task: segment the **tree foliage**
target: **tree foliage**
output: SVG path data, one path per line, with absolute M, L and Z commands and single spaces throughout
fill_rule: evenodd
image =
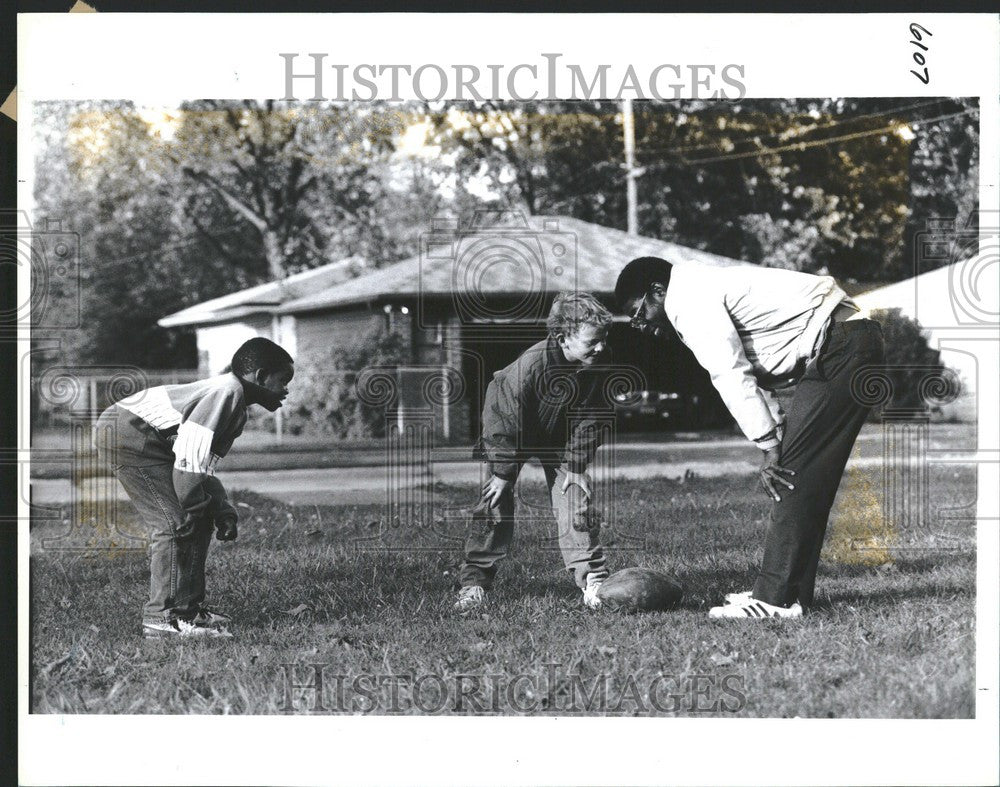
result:
M 69 360 L 81 363 L 134 363 L 151 368 L 194 364 L 192 337 L 158 329 L 156 319 L 198 302 L 356 254 L 375 267 L 415 254 L 432 217 L 445 212 L 465 216 L 483 203 L 545 215 L 566 215 L 611 227 L 627 227 L 621 106 L 611 101 L 413 105 L 195 101 L 170 110 L 138 107 L 126 102 L 56 102 L 35 104 L 37 212 L 80 234 L 83 268 L 84 328 L 63 342 Z M 639 233 L 760 264 L 871 282 L 896 280 L 914 274 L 916 234 L 934 217 L 956 218 L 965 227 L 978 209 L 978 122 L 974 100 L 930 99 L 784 99 L 729 102 L 679 101 L 635 104 Z M 416 129 L 425 143 L 408 150 L 403 141 Z
M 192 366 L 194 359 L 192 338 L 158 328 L 155 320 L 192 304 L 356 254 L 373 261 L 392 259 L 398 252 L 382 229 L 384 166 L 403 115 L 341 107 L 290 109 L 249 102 L 234 103 L 192 102 L 168 114 L 118 102 L 39 104 L 35 111 L 39 130 L 36 197 L 38 214 L 58 218 L 81 237 L 84 330 L 66 338 L 66 354 L 76 363 L 133 363 L 148 367 Z
M 296 380 L 284 409 L 285 422 L 291 434 L 327 435 L 339 439 L 360 439 L 385 436 L 385 408 L 367 404 L 357 395 L 358 372 L 367 367 L 391 367 L 409 360 L 409 345 L 400 331 L 380 328 L 365 333 L 349 346 L 332 348 L 323 356 L 305 359 L 296 370 Z
M 930 405 L 923 398 L 920 381 L 933 374 L 942 374 L 944 369 L 940 351 L 932 348 L 919 322 L 902 314 L 901 309 L 874 310 L 870 316 L 881 325 L 884 336 L 886 372 L 891 384 L 892 393 L 890 401 L 885 404 L 886 408 L 898 410 L 920 410 Z M 955 397 L 959 394 L 958 390 L 951 392 Z
M 780 99 L 738 103 L 691 101 L 635 104 L 639 233 L 760 264 L 870 281 L 897 280 L 913 272 L 910 226 L 922 227 L 931 216 L 969 216 L 977 207 L 978 137 L 974 102 L 961 100 L 839 99 Z M 456 163 L 466 178 L 484 179 L 503 204 L 535 214 L 566 214 L 623 230 L 626 226 L 625 180 L 621 108 L 612 102 L 456 105 L 434 114 L 437 141 L 447 150 L 457 150 Z

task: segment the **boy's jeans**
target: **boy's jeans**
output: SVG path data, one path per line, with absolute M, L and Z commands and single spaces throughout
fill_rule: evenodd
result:
M 180 538 L 175 532 L 183 520 L 184 514 L 173 487 L 172 464 L 148 466 L 115 465 L 113 470 L 151 533 L 150 596 L 144 608 L 144 620 L 167 620 L 192 617 L 205 599 L 205 566 L 209 545 L 213 532 L 213 524 L 208 516 L 199 522 L 192 534 Z
M 564 494 L 561 490 L 566 478 L 566 468 L 562 466 L 543 465 L 552 508 L 557 521 L 559 546 L 567 570 L 573 573 L 577 586 L 585 589 L 587 575 L 591 573 L 607 577 L 603 551 L 598 539 L 600 530 L 596 527 L 586 532 L 573 529 L 573 522 L 583 518 L 590 519 L 590 503 L 577 485 L 570 486 Z M 482 518 L 474 513 L 472 525 L 465 544 L 465 558 L 460 571 L 461 585 L 465 587 L 477 585 L 487 588 L 491 587 L 496 571 L 496 563 L 508 554 L 512 542 L 514 525 L 513 481 L 504 492 L 495 508 L 482 507 Z

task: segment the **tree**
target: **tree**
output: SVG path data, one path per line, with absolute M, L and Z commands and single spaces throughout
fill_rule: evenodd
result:
M 620 124 L 614 102 L 526 102 L 514 104 L 488 102 L 480 104 L 461 103 L 431 114 L 435 129 L 434 138 L 444 152 L 455 152 L 455 166 L 466 180 L 477 179 L 505 205 L 535 215 L 551 213 L 572 215 L 585 220 L 607 223 L 610 216 L 618 212 L 608 201 L 625 210 L 617 186 L 622 182 Z
M 172 222 L 173 205 L 163 195 L 170 190 L 170 173 L 161 167 L 155 140 L 137 110 L 129 102 L 89 102 L 82 104 L 56 103 L 36 106 L 39 133 L 44 137 L 36 167 L 36 199 L 38 215 L 60 219 L 64 229 L 79 234 L 81 259 L 80 283 L 83 318 L 81 330 L 60 335 L 66 362 L 78 364 L 139 363 L 155 369 L 193 360 L 192 339 L 167 333 L 156 326 L 156 318 L 186 305 L 184 271 L 176 269 L 174 255 L 178 237 Z
M 944 393 L 941 399 L 953 399 L 959 395 L 957 377 L 945 374 L 940 351 L 932 348 L 919 322 L 903 315 L 900 309 L 874 310 L 871 316 L 881 325 L 885 344 L 885 363 L 889 369 L 886 374 L 891 383 L 892 399 L 884 406 L 899 410 L 919 410 L 927 406 L 920 385 L 921 380 L 936 374 L 944 383 Z
M 405 117 L 378 107 L 370 109 L 326 107 L 299 110 L 249 103 L 197 102 L 172 111 L 137 108 L 129 102 L 54 102 L 36 106 L 38 143 L 36 198 L 39 214 L 64 219 L 64 228 L 77 232 L 81 240 L 84 328 L 63 339 L 68 361 L 75 363 L 132 363 L 147 367 L 192 366 L 195 360 L 192 337 L 159 329 L 156 320 L 184 307 L 297 271 L 360 253 L 374 264 L 394 260 L 395 246 L 384 232 L 382 166 L 392 150 L 393 135 Z
M 231 220 L 247 223 L 255 232 L 271 279 L 278 280 L 293 271 L 314 267 L 316 262 L 356 255 L 380 261 L 385 241 L 377 220 L 379 205 L 385 194 L 375 169 L 392 150 L 392 135 L 401 131 L 401 116 L 374 108 L 336 106 L 310 107 L 277 107 L 274 101 L 233 103 L 204 101 L 185 104 L 182 124 L 167 152 L 192 185 L 185 205 L 196 229 L 227 255 L 228 243 L 197 218 L 208 196 L 216 197 L 231 212 Z
M 911 255 L 905 241 L 907 222 L 920 207 L 921 192 L 933 193 L 946 210 L 974 212 L 976 192 L 968 187 L 973 181 L 978 137 L 973 115 L 935 121 L 970 107 L 952 100 L 864 99 L 781 99 L 736 103 L 696 101 L 644 102 L 635 104 L 640 233 L 760 264 L 866 280 L 894 280 L 909 274 Z M 457 104 L 434 112 L 435 139 L 444 151 L 453 151 L 463 179 L 484 182 L 501 204 L 536 213 L 560 213 L 622 229 L 626 228 L 625 178 L 619 109 L 613 102 L 559 102 L 543 104 L 486 104 Z

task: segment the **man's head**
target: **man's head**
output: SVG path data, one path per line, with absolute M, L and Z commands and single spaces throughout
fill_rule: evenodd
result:
M 263 401 L 253 402 L 264 405 L 269 410 L 276 410 L 288 393 L 287 387 L 294 375 L 294 362 L 290 355 L 276 343 L 263 337 L 256 337 L 245 342 L 234 354 L 231 364 L 232 372 L 243 380 L 257 385 L 264 389 L 270 396 L 262 394 Z
M 548 334 L 557 342 L 567 360 L 589 366 L 595 363 L 606 349 L 608 331 L 613 319 L 612 313 L 591 295 L 587 293 L 565 292 L 557 295 L 552 305 L 547 322 Z
M 619 275 L 615 290 L 616 301 L 620 310 L 632 318 L 631 326 L 649 335 L 660 336 L 669 324 L 664 309 L 664 304 L 672 268 L 672 264 L 658 257 L 644 257 L 634 259 L 625 266 Z

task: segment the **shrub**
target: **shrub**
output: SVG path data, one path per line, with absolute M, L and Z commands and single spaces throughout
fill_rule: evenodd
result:
M 954 376 L 946 373 L 938 350 L 932 348 L 919 322 L 902 314 L 901 309 L 875 310 L 870 316 L 882 326 L 885 343 L 887 374 L 892 383 L 893 395 L 884 408 L 917 410 L 926 408 L 937 409 L 937 402 L 925 400 L 921 384 L 930 375 L 937 375 L 947 382 L 948 391 L 941 399 L 953 399 L 958 393 Z M 910 367 L 902 369 L 891 367 Z
M 363 335 L 352 345 L 332 349 L 323 355 L 299 364 L 284 409 L 284 424 L 291 434 L 327 435 L 339 439 L 379 438 L 384 436 L 385 408 L 368 405 L 359 399 L 355 387 L 358 374 L 368 366 L 394 366 L 408 361 L 408 346 L 400 332 L 380 328 Z

